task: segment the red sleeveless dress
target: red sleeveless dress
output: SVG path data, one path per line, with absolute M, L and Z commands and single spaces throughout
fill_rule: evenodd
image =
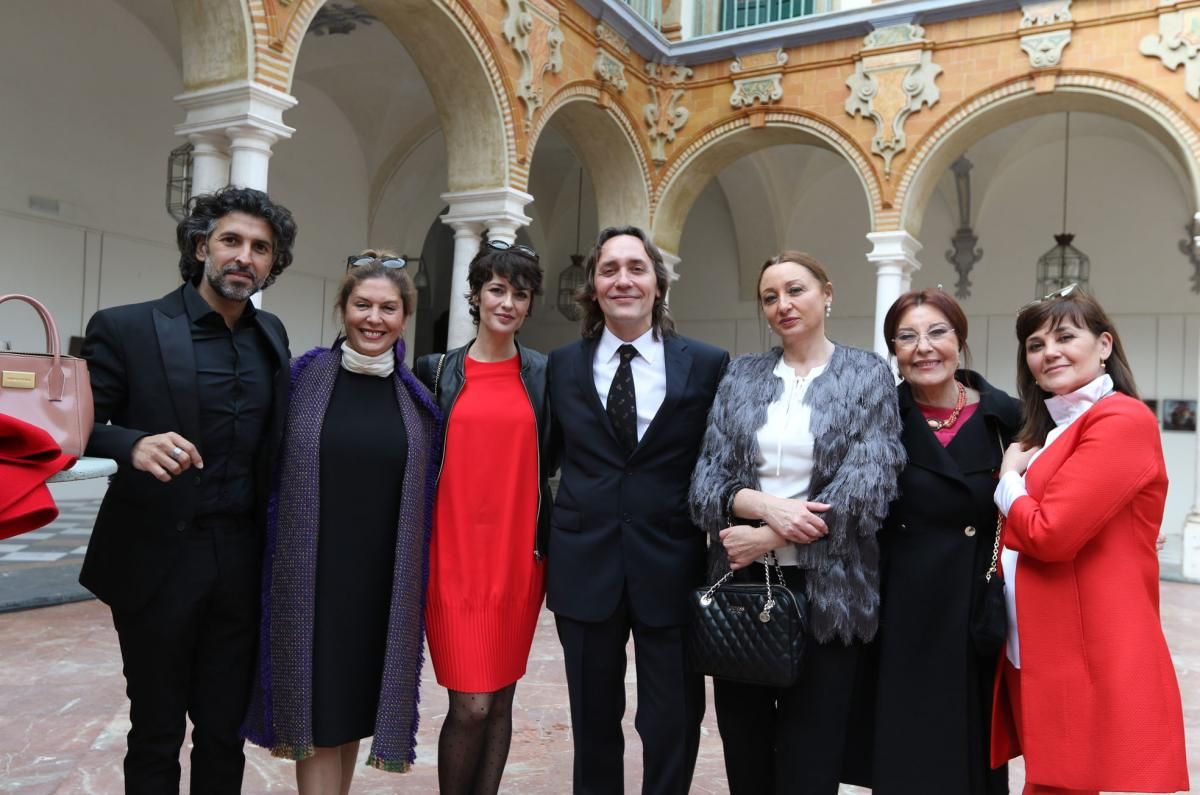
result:
M 519 357 L 492 363 L 478 361 L 465 357 L 465 383 L 449 414 L 444 464 L 438 486 L 430 555 L 430 573 L 426 612 L 427 636 L 437 681 L 444 687 L 463 692 L 493 692 L 517 681 L 524 673 L 544 593 L 544 566 L 534 560 L 538 499 L 538 454 L 536 420 L 521 379 Z

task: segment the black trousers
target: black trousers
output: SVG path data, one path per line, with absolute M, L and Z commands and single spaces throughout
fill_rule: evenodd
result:
M 125 790 L 128 795 L 160 795 L 179 792 L 180 775 L 179 757 L 189 715 L 193 724 L 191 760 L 191 792 L 234 795 L 240 791 L 245 759 L 239 729 L 245 714 L 255 662 L 259 616 L 260 542 L 251 520 L 223 517 L 199 520 L 195 529 L 187 531 L 184 545 L 165 584 L 144 608 L 134 612 L 114 610 L 113 618 L 120 642 L 131 720 L 124 763 Z
M 845 645 L 837 641 L 821 644 L 809 637 L 799 682 L 790 688 L 771 688 L 714 678 L 714 702 L 723 748 L 730 795 L 837 795 L 842 771 L 846 737 L 854 693 L 860 644 Z M 757 563 L 735 574 L 736 581 L 763 582 L 763 568 Z M 803 593 L 802 573 L 794 567 L 784 567 L 786 582 L 793 591 Z
M 564 652 L 574 742 L 573 791 L 579 795 L 624 795 L 624 738 L 621 724 L 625 709 L 626 644 L 632 631 L 637 677 L 637 712 L 634 725 L 643 743 L 643 793 L 650 795 L 686 795 L 690 787 L 699 744 L 699 730 L 705 707 L 703 677 L 688 671 L 682 627 L 650 627 L 638 620 L 627 597 L 622 597 L 613 615 L 603 622 L 581 622 L 556 614 L 557 629 Z

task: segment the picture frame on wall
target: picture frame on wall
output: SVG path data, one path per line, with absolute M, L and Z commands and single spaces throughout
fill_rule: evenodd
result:
M 1182 399 L 1166 399 L 1163 401 L 1162 426 L 1163 431 L 1196 431 L 1197 427 L 1196 415 L 1197 409 L 1197 401 Z
M 1158 399 L 1143 399 L 1143 403 L 1149 408 L 1156 418 L 1158 417 Z

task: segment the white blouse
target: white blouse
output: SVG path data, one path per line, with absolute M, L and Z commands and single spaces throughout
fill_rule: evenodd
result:
M 759 454 L 757 469 L 761 491 L 774 496 L 794 499 L 807 500 L 813 465 L 815 439 L 810 430 L 812 409 L 803 402 L 811 382 L 825 371 L 827 364 L 815 367 L 804 377 L 797 376 L 794 370 L 786 364 L 781 356 L 772 374 L 784 381 L 783 393 L 767 407 L 766 423 L 757 431 Z M 796 565 L 797 557 L 794 547 L 790 544 L 774 551 L 779 565 Z M 759 557 L 759 562 L 767 563 L 767 556 Z
M 1054 396 L 1045 400 L 1046 408 L 1057 426 L 1050 430 L 1042 447 L 1031 458 L 1026 472 L 1038 458 L 1071 424 L 1102 399 L 1113 392 L 1113 381 L 1106 372 L 1090 383 L 1067 395 Z M 1003 546 L 1001 560 L 1005 581 L 1005 595 L 1008 619 L 1007 656 L 1014 668 L 1020 668 L 1020 654 L 1016 604 L 1016 572 L 1020 554 L 1016 551 Z M 1000 479 L 994 494 L 994 500 L 1001 513 L 1007 516 L 1018 497 L 1027 495 L 1024 475 L 1009 471 Z

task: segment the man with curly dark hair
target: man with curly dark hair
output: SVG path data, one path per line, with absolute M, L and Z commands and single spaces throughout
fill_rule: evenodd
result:
M 177 231 L 183 285 L 159 300 L 100 310 L 89 321 L 83 353 L 89 364 L 97 420 L 86 454 L 115 459 L 118 464 L 95 523 L 79 581 L 111 608 L 121 650 L 131 717 L 124 767 L 126 793 L 166 793 L 179 791 L 181 747 L 188 717 L 192 720 L 191 792 L 239 793 L 245 763 L 239 729 L 249 696 L 259 618 L 260 553 L 272 457 L 281 438 L 288 393 L 288 338 L 279 318 L 252 305 L 249 297 L 269 285 L 291 262 L 296 226 L 289 211 L 258 190 L 231 187 L 196 199 Z

